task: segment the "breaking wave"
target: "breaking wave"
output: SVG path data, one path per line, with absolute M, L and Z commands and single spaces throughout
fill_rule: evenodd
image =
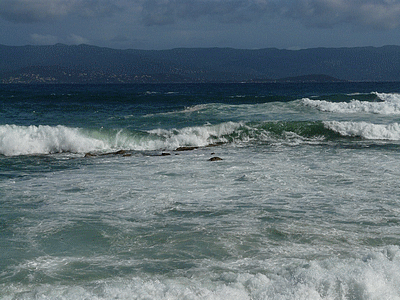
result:
M 302 98 L 302 104 L 306 106 L 313 107 L 321 111 L 325 112 L 348 113 L 367 113 L 387 115 L 400 114 L 400 94 L 390 93 L 379 93 L 375 92 L 371 94 L 376 95 L 380 102 L 361 101 L 353 98 L 350 102 L 332 102 L 324 100 L 314 100 L 307 98 Z
M 296 121 L 280 122 L 228 122 L 215 125 L 209 125 L 189 127 L 178 129 L 156 129 L 148 131 L 137 131 L 125 129 L 117 130 L 92 130 L 62 126 L 50 126 L 44 125 L 34 126 L 0 125 L 0 154 L 7 156 L 28 155 L 63 153 L 73 153 L 82 154 L 90 152 L 106 152 L 118 150 L 145 151 L 172 150 L 185 146 L 202 147 L 218 144 L 228 144 L 243 145 L 251 143 L 275 143 L 291 145 L 306 143 L 317 143 L 328 140 L 335 140 L 339 138 L 361 138 L 371 140 L 381 140 L 400 141 L 400 124 L 394 123 L 385 125 L 365 122 L 311 121 Z
M 228 142 L 225 136 L 231 134 L 242 124 L 229 122 L 213 126 L 187 127 L 188 128 L 167 130 L 160 129 L 148 131 L 112 130 L 89 130 L 78 128 L 72 128 L 60 125 L 56 126 L 50 126 L 44 125 L 34 126 L 0 125 L 0 154 L 7 156 L 28 155 L 62 153 L 73 153 L 102 152 L 112 151 L 119 149 L 139 151 L 150 150 L 175 149 L 181 146 L 205 146 L 211 143 L 220 142 Z
M 83 152 L 95 149 L 101 149 L 106 147 L 104 141 L 84 135 L 80 129 L 76 128 L 71 128 L 59 125 L 60 126 L 29 126 L 3 125 L 0 128 L 0 153 L 7 156 L 34 154 L 44 154 L 64 152 Z

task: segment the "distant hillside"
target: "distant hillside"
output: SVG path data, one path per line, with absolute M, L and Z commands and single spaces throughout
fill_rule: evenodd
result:
M 281 50 L 272 48 L 255 50 L 245 50 L 226 48 L 187 48 L 155 51 L 147 50 L 120 50 L 86 45 L 72 46 L 58 44 L 51 46 L 0 46 L 0 82 L 5 83 L 119 83 L 152 82 L 265 82 L 271 81 L 296 82 L 321 82 L 342 80 L 361 81 L 400 81 L 400 46 L 348 48 L 319 48 L 299 50 Z

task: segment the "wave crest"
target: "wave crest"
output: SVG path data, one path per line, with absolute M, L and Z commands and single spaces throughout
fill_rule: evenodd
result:
M 77 128 L 71 128 L 59 125 L 54 127 L 45 125 L 33 126 L 2 125 L 0 128 L 0 153 L 7 156 L 37 154 L 43 154 L 67 152 L 76 152 L 76 153 L 88 151 L 94 149 L 101 149 L 105 147 L 104 141 L 86 136 Z

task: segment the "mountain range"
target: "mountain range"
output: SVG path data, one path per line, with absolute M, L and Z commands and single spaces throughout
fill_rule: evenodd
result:
M 272 48 L 250 50 L 249 49 L 215 48 L 180 48 L 168 50 L 140 50 L 130 49 L 126 50 L 106 48 L 88 45 L 71 45 L 58 44 L 49 46 L 10 46 L 0 45 L 0 83 L 148 83 L 171 82 L 300 82 L 351 81 L 400 81 L 400 46 L 341 48 L 316 48 L 297 50 L 287 50 Z

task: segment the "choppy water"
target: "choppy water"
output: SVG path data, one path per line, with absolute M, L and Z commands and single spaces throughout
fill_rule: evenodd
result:
M 0 86 L 0 299 L 400 299 L 400 151 L 400 83 L 333 83 L 329 84 L 245 84 L 54 86 Z M 181 147 L 196 147 L 187 151 L 176 151 Z M 208 161 L 212 157 L 221 157 L 220 161 Z

